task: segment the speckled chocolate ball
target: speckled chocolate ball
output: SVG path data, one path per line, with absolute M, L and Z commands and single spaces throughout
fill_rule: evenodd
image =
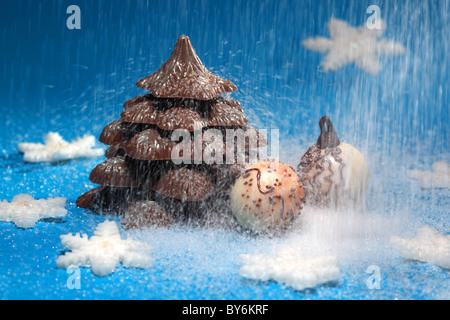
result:
M 259 233 L 273 233 L 281 231 L 287 228 L 301 212 L 304 202 L 304 193 L 302 184 L 296 172 L 290 167 L 279 162 L 271 161 L 265 161 L 256 163 L 246 168 L 242 175 L 236 181 L 232 189 L 230 199 L 232 212 L 239 224 L 243 227 Z

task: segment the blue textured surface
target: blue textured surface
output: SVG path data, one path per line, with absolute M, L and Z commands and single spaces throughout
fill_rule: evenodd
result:
M 373 233 L 366 250 L 364 241 L 354 241 L 360 253 L 340 260 L 341 278 L 339 282 L 299 292 L 272 282 L 265 283 L 247 280 L 238 275 L 240 253 L 263 252 L 281 239 L 252 238 L 231 231 L 188 229 L 156 229 L 137 234 L 121 231 L 123 235 L 144 238 L 154 246 L 155 266 L 148 270 L 118 268 L 115 273 L 105 278 L 94 277 L 90 269 L 81 269 L 81 289 L 67 289 L 67 271 L 56 268 L 55 261 L 63 251 L 59 236 L 71 232 L 85 232 L 91 235 L 97 224 L 108 218 L 120 222 L 120 218 L 100 216 L 75 206 L 76 197 L 93 187 L 87 178 L 93 167 L 104 159 L 71 161 L 59 164 L 25 164 L 16 149 L 19 142 L 41 142 L 48 131 L 56 131 L 69 141 L 88 132 L 98 137 L 104 126 L 119 117 L 123 102 L 143 92 L 133 83 L 158 69 L 169 56 L 177 36 L 187 34 L 202 62 L 213 72 L 236 83 L 240 90 L 229 95 L 241 103 L 251 124 L 259 128 L 280 128 L 280 160 L 294 166 L 318 134 L 317 122 L 323 114 L 329 115 L 342 140 L 357 146 L 367 157 L 371 170 L 371 187 L 367 196 L 368 208 L 364 214 L 369 220 L 379 216 L 397 226 L 405 226 L 404 233 L 413 235 L 422 224 L 431 225 L 444 234 L 449 234 L 450 190 L 422 190 L 404 174 L 410 169 L 430 170 L 434 161 L 450 161 L 448 52 L 449 52 L 449 1 L 242 1 L 196 0 L 136 1 L 102 0 L 94 1 L 0 1 L 0 7 L 0 199 L 10 200 L 18 193 L 30 193 L 36 198 L 63 196 L 68 198 L 68 214 L 62 221 L 41 221 L 34 229 L 22 230 L 9 223 L 0 222 L 0 299 L 398 299 L 450 299 L 449 271 L 430 264 L 404 260 L 386 247 L 382 233 Z M 310 36 L 328 36 L 326 24 L 331 17 L 343 19 L 356 26 L 366 23 L 366 7 L 377 3 L 388 27 L 385 37 L 402 43 L 408 50 L 404 57 L 382 58 L 383 70 L 378 76 L 369 76 L 351 65 L 333 74 L 323 74 L 318 66 L 323 56 L 301 48 L 301 41 Z M 74 3 L 81 8 L 82 30 L 66 29 L 66 7 Z M 369 275 L 365 272 L 370 265 L 379 265 L 382 277 L 380 290 L 369 290 L 366 284 Z

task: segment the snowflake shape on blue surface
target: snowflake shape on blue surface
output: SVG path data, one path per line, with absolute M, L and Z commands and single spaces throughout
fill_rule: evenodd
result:
M 90 238 L 85 234 L 81 236 L 78 232 L 76 235 L 68 234 L 60 236 L 62 245 L 72 251 L 67 252 L 56 260 L 57 268 L 91 267 L 94 274 L 103 277 L 113 273 L 120 263 L 125 267 L 144 268 L 148 268 L 153 264 L 153 259 L 147 254 L 150 249 L 148 244 L 130 239 L 122 239 L 116 222 L 107 220 L 97 226 L 93 236 Z
M 427 226 L 423 226 L 419 231 L 417 236 L 413 238 L 392 237 L 391 241 L 399 251 L 401 256 L 407 259 L 409 259 L 432 263 L 441 267 L 448 269 L 450 269 L 450 235 L 445 235 L 440 233 L 434 228 Z
M 327 25 L 328 30 L 331 38 L 318 37 L 314 38 L 308 38 L 301 43 L 307 49 L 326 54 L 323 60 L 320 64 L 324 72 L 335 71 L 348 64 L 354 64 L 365 72 L 372 74 L 378 74 L 381 69 L 379 57 L 383 55 L 388 56 L 396 56 L 405 54 L 405 48 L 400 44 L 393 41 L 388 41 L 383 39 L 379 39 L 383 34 L 386 28 L 385 23 L 380 19 L 380 29 L 370 29 L 365 25 L 355 28 L 350 26 L 344 21 L 332 18 Z
M 446 188 L 450 189 L 450 164 L 443 161 L 437 161 L 432 166 L 432 171 L 412 170 L 408 170 L 408 178 L 414 179 L 418 181 L 420 187 L 424 189 L 442 188 Z
M 15 196 L 10 203 L 6 200 L 0 202 L 0 221 L 12 221 L 17 227 L 26 229 L 35 227 L 38 220 L 49 218 L 59 218 L 63 217 L 67 214 L 67 210 L 65 208 L 67 198 L 59 197 L 35 200 L 30 194 L 20 194 Z
M 78 158 L 98 157 L 104 155 L 104 151 L 99 148 L 93 148 L 95 144 L 95 137 L 91 135 L 86 135 L 71 142 L 70 143 L 66 141 L 56 132 L 49 132 L 45 138 L 45 144 L 37 143 L 29 143 L 25 142 L 17 144 L 19 152 L 23 153 L 23 158 L 25 162 L 54 162 L 68 160 Z
M 339 280 L 340 276 L 340 271 L 337 265 L 336 258 L 333 256 L 307 257 L 303 256 L 297 249 L 290 247 L 282 247 L 274 257 L 259 254 L 251 255 L 247 254 L 241 255 L 241 263 L 240 274 L 245 277 L 256 280 L 266 281 L 273 280 L 280 284 L 288 286 L 296 290 L 302 290 L 315 287 L 321 284 Z

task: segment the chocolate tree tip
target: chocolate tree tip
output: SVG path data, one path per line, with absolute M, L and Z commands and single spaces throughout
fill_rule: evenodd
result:
M 158 71 L 145 78 L 142 79 L 135 84 L 139 87 L 149 91 L 155 96 L 162 98 L 182 98 L 202 100 L 209 100 L 220 94 L 237 90 L 235 84 L 230 81 L 219 78 L 206 69 L 195 52 L 188 36 L 183 35 L 178 37 L 173 51 L 170 57 L 161 67 Z

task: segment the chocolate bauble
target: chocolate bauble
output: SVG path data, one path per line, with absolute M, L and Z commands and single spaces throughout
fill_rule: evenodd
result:
M 306 197 L 308 204 L 323 206 L 338 206 L 359 203 L 368 189 L 370 177 L 369 169 L 366 161 L 362 153 L 356 148 L 349 144 L 340 142 L 329 118 L 324 115 L 319 122 L 321 130 L 321 134 L 315 144 L 304 154 L 298 167 L 299 174 L 305 189 Z M 326 123 L 327 129 L 324 128 Z
M 273 161 L 264 161 L 253 164 L 247 167 L 243 173 L 236 181 L 232 188 L 230 200 L 233 214 L 240 225 L 245 228 L 260 233 L 275 233 L 283 230 L 287 228 L 301 212 L 304 202 L 304 193 L 302 184 L 296 172 L 290 167 L 282 163 Z

